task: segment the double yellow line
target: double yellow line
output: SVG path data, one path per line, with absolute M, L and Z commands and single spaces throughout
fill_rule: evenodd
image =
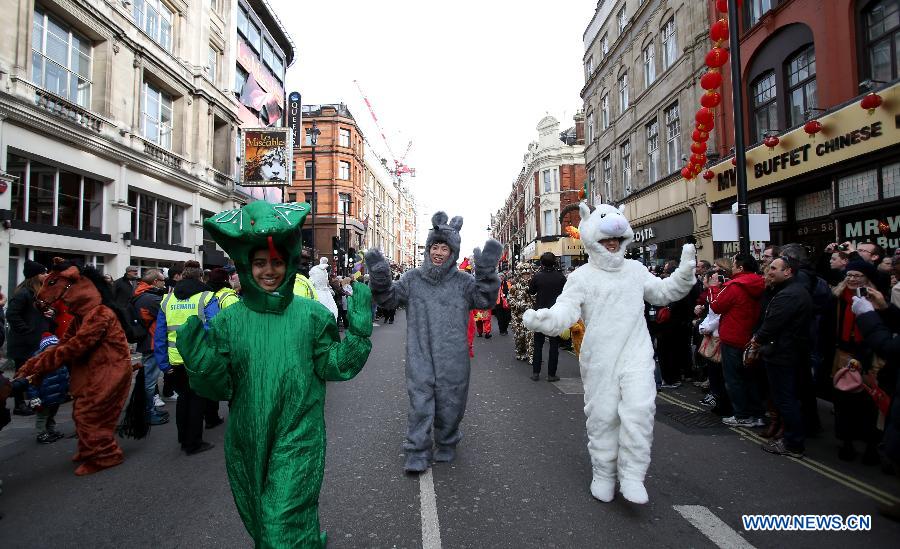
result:
M 836 470 L 818 461 L 805 457 L 801 459 L 788 457 L 792 461 L 842 485 L 869 497 L 883 504 L 888 505 L 900 503 L 900 498 L 877 488 L 845 473 Z M 704 409 L 681 400 L 665 393 L 658 393 L 657 397 L 669 403 L 693 412 L 704 411 Z M 729 427 L 732 431 L 747 439 L 764 444 L 769 442 L 751 430 L 743 427 Z

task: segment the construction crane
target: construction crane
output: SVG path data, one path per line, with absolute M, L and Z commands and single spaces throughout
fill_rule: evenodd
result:
M 412 146 L 412 141 L 410 140 L 402 157 L 398 160 L 391 147 L 372 105 L 356 79 L 354 83 L 359 91 L 360 95 L 367 107 L 386 148 L 394 164 L 393 169 L 387 169 L 391 174 L 399 180 L 403 175 L 407 174 L 412 177 L 416 177 L 416 170 L 405 163 L 406 158 Z

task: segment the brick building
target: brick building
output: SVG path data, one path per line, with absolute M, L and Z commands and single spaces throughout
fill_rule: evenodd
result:
M 900 239 L 900 131 L 895 117 L 900 111 L 900 54 L 900 0 L 769 0 L 744 2 L 740 25 L 740 48 L 747 169 L 750 213 L 769 213 L 771 240 L 777 244 L 800 240 L 819 252 L 828 242 L 850 240 L 875 240 L 887 248 L 896 248 Z M 727 212 L 735 198 L 735 176 L 731 158 L 734 146 L 730 72 L 729 65 L 724 66 L 723 105 L 716 112 L 717 152 L 724 160 L 711 167 L 714 178 L 703 185 L 714 212 Z M 859 105 L 863 97 L 873 89 L 885 99 L 883 105 L 869 113 Z M 809 137 L 803 126 L 814 118 L 822 124 L 822 131 Z M 736 250 L 736 243 L 716 243 L 716 256 Z M 766 134 L 779 136 L 779 143 L 772 149 L 760 144 Z
M 347 106 L 342 104 L 324 105 L 302 105 L 302 134 L 305 138 L 301 146 L 296 146 L 294 152 L 294 170 L 292 187 L 288 188 L 288 200 L 313 203 L 312 186 L 313 168 L 312 150 L 307 133 L 314 121 L 320 132 L 315 149 L 315 177 L 316 181 L 315 212 L 315 256 L 333 256 L 333 237 L 341 237 L 347 249 L 362 250 L 365 231 L 361 214 L 364 210 L 365 189 L 364 166 L 365 148 L 362 134 Z M 312 218 L 305 223 L 303 241 L 311 245 L 313 241 Z

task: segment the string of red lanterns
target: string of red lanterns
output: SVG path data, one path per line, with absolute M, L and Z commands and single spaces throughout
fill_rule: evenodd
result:
M 681 171 L 681 175 L 688 180 L 692 180 L 703 171 L 707 161 L 707 144 L 709 137 L 709 133 L 715 126 L 715 109 L 721 104 L 722 96 L 720 89 L 723 83 L 721 68 L 729 61 L 729 50 L 722 46 L 729 40 L 729 23 L 727 18 L 728 6 L 728 0 L 716 0 L 715 5 L 720 18 L 710 26 L 710 38 L 713 43 L 713 48 L 706 54 L 705 63 L 709 70 L 700 77 L 700 87 L 706 91 L 700 98 L 701 107 L 697 111 L 695 117 L 695 128 L 692 134 L 691 156 L 689 162 Z M 704 179 L 711 180 L 714 176 L 713 171 L 707 170 L 703 174 Z

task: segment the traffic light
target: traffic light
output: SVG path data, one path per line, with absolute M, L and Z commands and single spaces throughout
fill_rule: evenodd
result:
M 332 245 L 333 253 L 335 256 L 340 255 L 341 246 L 341 242 L 339 237 L 337 236 L 333 236 L 332 239 Z

